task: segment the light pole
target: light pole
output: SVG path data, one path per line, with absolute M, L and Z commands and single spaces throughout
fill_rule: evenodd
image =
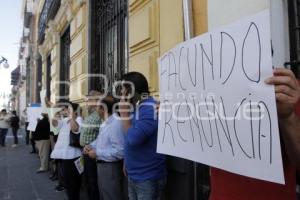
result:
M 2 56 L 1 57 L 0 64 L 0 68 L 2 63 L 3 63 L 3 67 L 6 69 L 9 68 L 8 60 Z

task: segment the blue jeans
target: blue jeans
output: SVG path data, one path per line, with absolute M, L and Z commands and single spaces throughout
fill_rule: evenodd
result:
M 129 178 L 128 179 L 128 190 L 129 200 L 160 200 L 162 197 L 163 190 L 166 184 L 166 178 L 161 179 L 157 180 L 149 180 L 142 182 L 137 182 Z
M 4 128 L 0 128 L 0 144 L 1 146 L 5 146 L 5 143 L 6 135 L 8 131 L 9 130 L 5 128 L 4 130 Z

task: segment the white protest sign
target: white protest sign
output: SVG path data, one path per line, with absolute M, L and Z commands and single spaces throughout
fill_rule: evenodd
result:
M 271 42 L 270 33 L 270 12 L 267 10 L 252 16 L 241 20 L 237 22 L 220 28 L 180 44 L 162 56 L 159 60 L 160 94 L 161 102 L 157 152 L 188 159 L 242 175 L 272 182 L 284 184 L 284 180 L 277 114 L 274 87 L 264 83 L 265 79 L 272 76 Z
M 40 107 L 27 107 L 28 122 L 29 122 L 27 129 L 27 130 L 31 131 L 35 131 L 37 124 L 37 120 L 41 117 L 42 109 L 44 108 Z
M 54 133 L 54 135 L 58 135 L 59 130 L 55 127 L 52 125 L 52 119 L 55 117 L 56 113 L 62 110 L 62 108 L 48 108 L 48 116 L 50 123 L 50 131 Z
M 38 120 L 29 122 L 27 129 L 29 131 L 35 131 L 37 126 L 37 121 Z

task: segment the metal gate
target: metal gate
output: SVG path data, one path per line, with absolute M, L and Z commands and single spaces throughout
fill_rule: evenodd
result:
M 40 103 L 41 101 L 40 97 L 40 93 L 42 86 L 42 57 L 39 53 L 37 60 L 37 63 L 36 68 L 37 66 L 36 77 L 36 86 L 35 101 L 36 103 Z
M 289 23 L 290 31 L 290 56 L 291 62 L 286 63 L 286 65 L 290 65 L 291 68 L 299 79 L 300 77 L 300 0 L 288 0 Z
M 64 34 L 63 34 L 61 38 L 60 56 L 60 82 L 59 84 L 60 88 L 60 92 L 59 93 L 60 95 L 59 99 L 70 99 L 68 98 L 69 94 L 69 84 L 70 62 L 70 41 L 71 43 L 70 36 L 70 28 L 68 27 Z
M 48 99 L 49 100 L 50 100 L 51 92 L 51 64 L 52 66 L 51 58 L 51 54 L 49 54 L 47 58 L 47 62 L 46 66 L 47 64 L 46 73 L 46 96 Z
M 90 0 L 90 49 L 90 67 L 89 71 L 92 76 L 101 74 L 106 76 L 108 83 L 108 90 L 111 91 L 113 82 L 118 79 L 124 73 L 127 66 L 127 15 L 128 4 L 127 0 Z M 103 90 L 104 78 L 90 77 L 89 89 Z

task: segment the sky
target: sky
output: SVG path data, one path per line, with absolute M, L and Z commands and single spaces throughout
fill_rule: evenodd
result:
M 22 31 L 23 19 L 21 18 L 21 14 L 22 0 L 1 0 L 0 15 L 0 22 L 1 26 L 0 37 L 0 56 L 6 57 L 10 66 L 9 69 L 4 69 L 2 64 L 0 67 L 0 107 L 2 107 L 4 99 L 3 98 L 5 92 L 5 96 L 9 95 L 11 91 L 10 80 L 10 72 L 17 67 L 19 45 L 20 39 L 22 35 Z

